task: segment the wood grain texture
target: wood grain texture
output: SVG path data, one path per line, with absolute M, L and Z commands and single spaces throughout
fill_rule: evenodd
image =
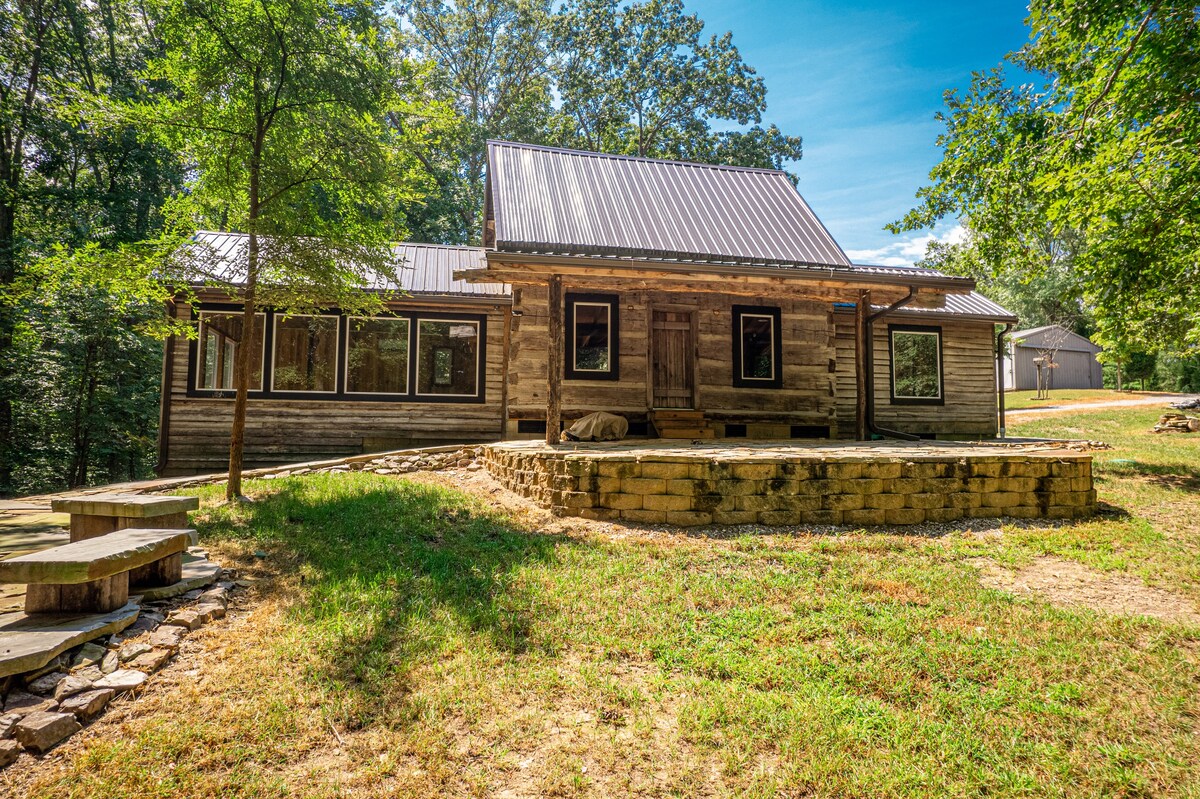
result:
M 508 305 L 460 305 L 449 301 L 437 304 L 410 302 L 389 303 L 396 310 L 444 313 L 467 313 L 486 316 L 484 402 L 393 402 L 310 399 L 300 400 L 250 397 L 246 428 L 245 461 L 248 469 L 361 454 L 365 452 L 496 440 L 503 419 L 505 317 L 511 315 Z M 233 399 L 187 396 L 189 370 L 194 370 L 187 339 L 176 337 L 170 379 L 170 423 L 167 429 L 165 475 L 224 471 L 227 464 Z M 190 319 L 192 311 L 188 304 L 178 303 L 175 311 L 177 318 Z
M 885 318 L 874 324 L 874 386 L 876 394 L 875 417 L 880 425 L 903 432 L 965 438 L 995 436 L 998 430 L 994 349 L 994 327 L 992 323 L 937 318 L 926 323 L 942 328 L 943 368 L 945 405 L 892 405 L 890 398 L 890 359 L 887 328 L 889 320 Z M 837 363 L 836 380 L 838 429 L 853 430 L 857 401 L 854 367 L 854 315 L 840 312 L 836 317 L 837 341 Z M 912 316 L 894 320 L 906 324 L 916 323 Z
M 637 421 L 644 420 L 651 403 L 650 334 L 652 308 L 694 308 L 696 365 L 695 404 L 710 418 L 720 418 L 730 422 L 774 421 L 784 425 L 808 425 L 833 428 L 837 425 L 834 364 L 835 352 L 830 307 L 820 302 L 758 297 L 761 304 L 781 307 L 783 389 L 733 387 L 732 363 L 732 306 L 747 301 L 743 295 L 706 292 L 674 292 L 669 285 L 608 281 L 606 291 L 619 293 L 621 324 L 619 333 L 620 379 L 615 381 L 568 380 L 561 383 L 562 418 L 575 419 L 595 411 L 609 411 Z M 546 419 L 546 339 L 549 334 L 546 286 L 522 285 L 514 306 L 521 314 L 513 320 L 509 366 L 508 415 L 510 419 Z M 577 286 L 570 281 L 564 283 L 564 291 L 596 286 Z
M 195 542 L 195 530 L 169 530 L 126 528 L 98 537 L 0 561 L 0 582 L 35 584 L 82 584 L 119 574 L 185 550 Z

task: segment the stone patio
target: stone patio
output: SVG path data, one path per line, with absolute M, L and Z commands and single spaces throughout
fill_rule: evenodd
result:
M 715 441 L 673 445 L 655 441 L 547 445 L 541 442 L 504 442 L 485 447 L 483 458 L 486 468 L 501 484 L 558 514 L 639 523 L 666 523 L 682 526 L 752 524 L 773 526 L 802 524 L 903 525 L 988 517 L 1068 519 L 1089 517 L 1098 503 L 1092 481 L 1092 455 L 1051 445 L 966 444 L 953 442 L 875 442 Z

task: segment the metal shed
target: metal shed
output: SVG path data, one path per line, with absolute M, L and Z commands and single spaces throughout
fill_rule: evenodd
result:
M 1086 338 L 1057 325 L 1046 326 L 1010 333 L 1010 339 L 1013 343 L 1012 352 L 1006 359 L 1004 374 L 1006 390 L 1035 390 L 1037 386 L 1037 369 L 1034 360 L 1052 352 L 1056 367 L 1050 370 L 1049 387 L 1053 389 L 1098 389 L 1103 387 L 1102 367 L 1095 357 L 1103 348 Z

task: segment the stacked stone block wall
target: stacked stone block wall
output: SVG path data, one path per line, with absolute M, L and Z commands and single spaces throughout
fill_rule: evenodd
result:
M 1092 480 L 1090 456 L 1034 453 L 958 458 L 941 456 L 919 459 L 764 457 L 732 461 L 685 455 L 657 455 L 650 457 L 509 449 L 501 445 L 484 448 L 483 461 L 490 473 L 511 490 L 561 515 L 642 523 L 664 523 L 682 526 L 755 524 L 777 526 L 805 524 L 902 525 L 992 517 L 1067 519 L 1087 517 L 1095 511 L 1097 499 Z

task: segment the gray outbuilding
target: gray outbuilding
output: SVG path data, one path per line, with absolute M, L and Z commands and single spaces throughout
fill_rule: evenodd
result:
M 1036 359 L 1043 358 L 1053 361 L 1054 367 L 1046 370 L 1049 389 L 1103 389 L 1102 368 L 1095 355 L 1104 349 L 1083 336 L 1074 333 L 1059 325 L 1048 325 L 1011 333 L 1009 339 L 1012 343 L 1012 354 L 1006 358 L 1004 377 L 1006 390 L 1037 390 L 1037 370 Z

